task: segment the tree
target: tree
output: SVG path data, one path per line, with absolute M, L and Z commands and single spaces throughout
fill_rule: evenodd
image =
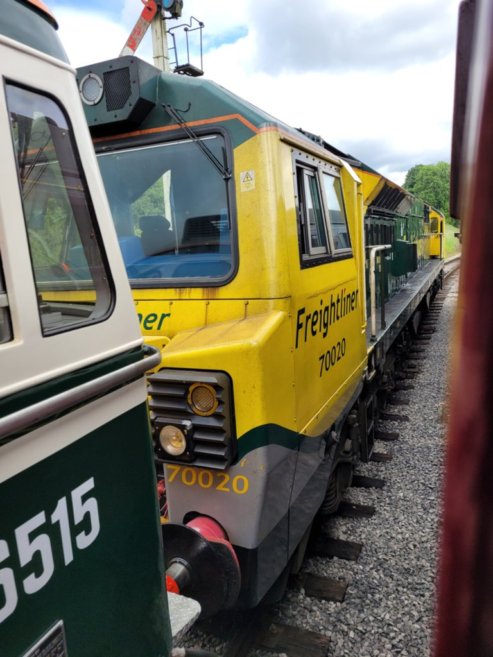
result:
M 414 194 L 414 190 L 416 185 L 416 181 L 418 174 L 419 170 L 426 165 L 419 164 L 414 166 L 407 172 L 404 184 L 404 188 Z
M 405 189 L 443 213 L 450 222 L 449 213 L 450 169 L 450 164 L 445 162 L 439 162 L 432 165 L 417 165 L 413 167 L 408 171 L 404 185 Z

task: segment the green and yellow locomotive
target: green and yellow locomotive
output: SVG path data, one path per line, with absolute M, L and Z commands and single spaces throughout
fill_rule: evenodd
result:
M 382 385 L 391 383 L 396 355 L 442 280 L 442 216 L 373 170 L 315 136 L 291 128 L 208 80 L 164 73 L 131 55 L 78 69 L 78 81 L 134 297 L 135 307 L 146 342 L 162 349 L 162 362 L 149 377 L 149 397 L 156 459 L 164 468 L 166 502 L 163 523 L 170 585 L 200 599 L 206 614 L 231 605 L 253 606 L 262 600 L 302 551 L 316 512 L 334 510 L 358 460 L 370 457 Z M 67 251 L 66 265 L 71 275 L 83 282 L 87 267 L 76 246 Z M 203 575 L 204 564 L 214 572 Z

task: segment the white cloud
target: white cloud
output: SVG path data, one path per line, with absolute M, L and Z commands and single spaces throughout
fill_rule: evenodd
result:
M 367 0 L 313 0 L 306 5 L 296 2 L 292 21 L 285 0 L 264 0 L 263 5 L 254 0 L 185 0 L 183 20 L 169 22 L 171 26 L 187 21 L 190 15 L 204 21 L 209 43 L 219 43 L 226 34 L 247 34 L 234 42 L 211 48 L 204 54 L 204 67 L 207 76 L 288 124 L 315 132 L 340 149 L 348 151 L 400 182 L 404 171 L 415 164 L 449 159 L 453 87 L 456 11 L 459 0 L 403 0 L 397 6 L 394 0 L 373 0 L 370 15 Z M 141 5 L 135 0 L 121 0 L 121 12 L 117 23 L 101 13 L 57 8 L 56 14 L 60 24 L 60 34 L 72 62 L 76 66 L 117 56 L 141 11 Z M 148 35 L 136 53 L 151 62 L 151 43 Z M 335 66 L 320 66 L 309 59 L 319 55 L 338 59 Z M 330 10 L 339 33 L 327 29 L 319 19 Z M 287 57 L 289 65 L 282 66 L 282 56 Z M 310 20 L 303 21 L 302 11 Z
M 113 58 L 118 56 L 128 37 L 128 32 L 124 26 L 111 20 L 108 16 L 98 13 L 84 11 L 83 9 L 59 8 L 54 12 L 59 25 L 59 34 L 71 63 L 75 67 Z
M 345 3 L 327 2 L 314 0 L 301 6 L 297 3 L 286 4 L 285 0 L 269 0 L 260 16 L 251 12 L 251 26 L 256 33 L 259 47 L 256 59 L 257 68 L 264 70 L 326 71 L 337 70 L 358 70 L 367 69 L 383 71 L 392 70 L 418 62 L 427 63 L 443 56 L 451 50 L 455 31 L 456 1 L 436 0 L 417 2 L 413 0 L 402 0 L 388 7 L 380 0 L 375 0 L 362 11 L 356 12 L 354 8 L 362 4 L 354 0 Z
M 243 0 L 206 0 L 184 0 L 183 19 L 192 16 L 205 23 L 206 29 L 209 34 L 221 34 L 235 26 L 248 24 L 248 3 Z

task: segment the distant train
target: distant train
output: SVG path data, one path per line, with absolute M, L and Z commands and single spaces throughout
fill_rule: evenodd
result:
M 371 458 L 376 417 L 394 380 L 398 360 L 442 280 L 444 216 L 378 173 L 314 135 L 291 128 L 208 80 L 164 73 L 135 57 L 123 57 L 78 69 L 78 81 L 145 341 L 162 350 L 162 362 L 149 377 L 148 391 L 156 460 L 163 465 L 165 481 L 160 483 L 169 587 L 199 599 L 205 616 L 230 606 L 253 607 L 279 586 L 304 551 L 315 514 L 335 511 L 357 461 Z M 48 299 L 84 300 L 89 260 L 67 234 L 63 261 Z M 78 292 L 67 295 L 75 280 Z
M 1 146 L 0 241 L 0 650 L 1 657 L 163 657 L 171 652 L 171 635 L 164 581 L 164 565 L 146 399 L 145 370 L 160 361 L 160 354 L 143 345 L 124 269 L 74 77 L 56 32 L 57 22 L 40 0 L 3 0 L 0 16 L 0 142 Z M 68 238 L 88 264 L 83 285 L 86 300 L 73 304 L 67 298 L 78 286 L 64 265 L 63 248 Z M 58 299 L 48 298 L 55 287 L 65 291 Z M 62 274 L 68 277 L 57 286 L 52 280 Z

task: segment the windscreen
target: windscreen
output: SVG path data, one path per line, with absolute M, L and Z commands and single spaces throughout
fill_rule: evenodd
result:
M 230 275 L 233 269 L 231 223 L 228 207 L 227 182 L 218 163 L 225 163 L 224 139 L 218 135 L 201 138 L 202 148 L 193 140 L 168 142 L 99 154 L 98 158 L 128 275 L 133 285 L 173 286 L 185 283 L 199 285 L 218 284 Z

